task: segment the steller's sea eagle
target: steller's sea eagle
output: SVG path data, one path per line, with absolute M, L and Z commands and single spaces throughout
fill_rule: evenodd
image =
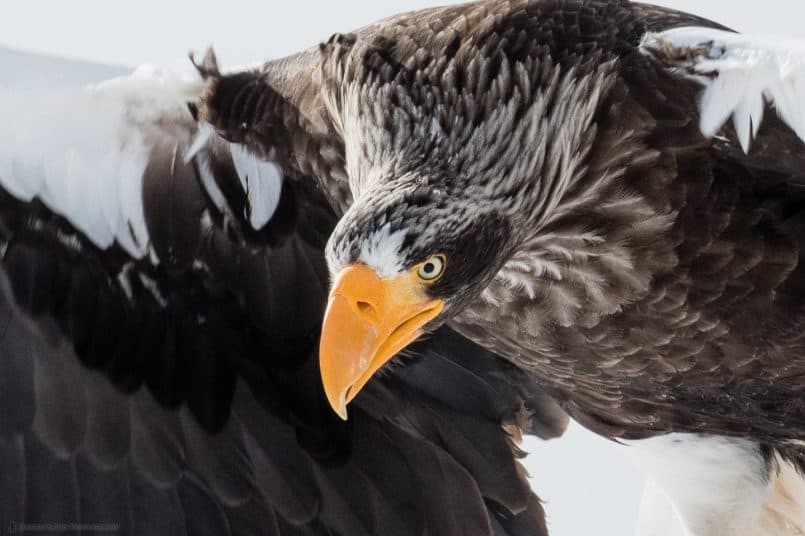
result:
M 318 338 L 329 286 L 323 247 L 338 218 L 311 179 L 284 182 L 279 169 L 220 139 L 207 140 L 204 147 L 190 147 L 198 131 L 186 100 L 204 90 L 201 78 L 180 79 L 144 67 L 134 75 L 84 90 L 0 91 L 0 294 L 0 531 L 4 533 L 82 534 L 97 533 L 141 536 L 372 534 L 407 536 L 411 534 L 532 536 L 547 534 L 543 511 L 519 463 L 518 435 L 528 433 L 546 437 L 562 434 L 568 418 L 523 372 L 445 327 L 412 348 L 406 364 L 369 386 L 345 423 L 328 405 L 318 369 Z
M 664 9 L 622 1 L 545 1 L 477 2 L 407 14 L 332 39 L 318 49 L 228 77 L 219 73 L 212 56 L 198 66 L 209 84 L 197 114 L 220 135 L 282 168 L 289 175 L 314 174 L 341 217 L 325 249 L 332 282 L 321 338 L 320 369 L 329 400 L 340 416 L 374 374 L 412 340 L 444 323 L 527 372 L 579 422 L 606 436 L 634 442 L 691 534 L 731 534 L 753 526 L 778 474 L 805 468 L 802 447 L 805 436 L 805 264 L 799 262 L 805 212 L 803 81 L 805 77 L 802 49 L 789 44 L 743 38 L 714 23 Z
M 648 510 L 673 516 L 675 526 L 645 523 L 646 534 L 805 534 L 805 333 L 805 144 L 805 46 L 746 37 L 692 15 L 623 0 L 490 0 L 404 14 L 347 34 L 338 34 L 317 48 L 248 69 L 222 73 L 212 52 L 196 64 L 204 83 L 200 100 L 197 81 L 187 82 L 189 109 L 199 128 L 180 127 L 143 107 L 125 120 L 148 127 L 90 166 L 68 150 L 57 168 L 33 165 L 24 152 L 0 170 L 0 183 L 8 194 L 3 226 L 9 236 L 45 236 L 82 261 L 90 248 L 98 259 L 92 266 L 129 304 L 147 292 L 155 309 L 205 307 L 199 326 L 223 313 L 251 314 L 248 334 L 275 334 L 274 321 L 291 330 L 319 324 L 312 314 L 288 315 L 277 304 L 307 287 L 302 265 L 276 270 L 259 259 L 257 272 L 242 268 L 250 254 L 280 248 L 285 192 L 293 192 L 296 221 L 332 213 L 334 227 L 323 250 L 331 285 L 319 343 L 319 371 L 328 402 L 346 420 L 348 403 L 358 406 L 348 422 L 360 421 L 379 390 L 415 364 L 396 356 L 424 334 L 450 329 L 486 349 L 493 366 L 505 368 L 495 355 L 556 400 L 569 415 L 597 433 L 630 444 L 652 470 Z M 47 289 L 31 282 L 46 266 L 8 246 L 10 286 L 29 314 L 82 306 L 80 301 L 42 299 Z M 406 393 L 399 391 L 391 422 L 448 450 L 455 441 L 408 413 Z M 130 82 L 106 85 L 103 91 L 124 94 L 130 103 L 167 89 L 159 84 L 134 90 Z M 473 395 L 428 372 L 420 380 L 448 399 Z M 206 338 L 170 345 L 177 357 L 208 350 Z M 199 396 L 204 384 L 163 391 Z M 501 500 L 481 492 L 490 508 L 501 513 Z M 480 484 L 477 467 L 453 452 Z M 208 298 L 211 291 L 224 292 L 224 304 Z M 61 331 L 80 330 L 62 319 Z M 243 342 L 241 331 L 223 340 Z M 81 116 L 80 102 L 66 107 Z M 218 334 L 219 327 L 192 332 Z

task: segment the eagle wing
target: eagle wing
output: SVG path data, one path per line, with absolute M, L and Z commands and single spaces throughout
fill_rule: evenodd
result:
M 734 332 L 734 355 L 724 355 L 722 371 L 733 375 L 728 380 L 751 401 L 747 406 L 762 429 L 751 432 L 761 440 L 770 441 L 801 463 L 802 453 L 788 448 L 784 438 L 801 438 L 802 392 L 805 387 L 805 312 L 802 302 L 805 280 L 805 242 L 805 117 L 802 106 L 805 96 L 805 45 L 800 41 L 738 34 L 708 27 L 687 26 L 645 35 L 640 50 L 658 60 L 664 69 L 680 80 L 686 79 L 695 83 L 697 95 L 691 115 L 697 122 L 698 130 L 708 141 L 709 157 L 701 177 L 712 177 L 711 191 L 699 199 L 689 198 L 690 211 L 706 214 L 702 207 L 715 201 L 704 219 L 692 215 L 691 223 L 713 235 L 690 266 L 690 278 L 701 283 L 691 292 L 691 300 L 708 301 L 721 313 L 723 327 Z M 764 349 L 750 354 L 742 346 L 743 335 Z
M 316 346 L 329 281 L 322 248 L 337 218 L 331 195 L 295 166 L 269 163 L 199 127 L 186 103 L 204 86 L 193 74 L 182 79 L 142 69 L 135 76 L 77 92 L 0 92 L 0 109 L 6 126 L 0 136 L 0 318 L 0 527 L 21 523 L 65 523 L 112 524 L 125 534 L 412 534 L 545 534 L 543 510 L 529 487 L 509 431 L 554 436 L 562 433 L 568 418 L 520 372 L 445 328 L 414 347 L 408 366 L 392 369 L 357 398 L 346 424 L 333 415 L 322 392 Z
M 566 350 L 550 363 L 560 368 L 555 381 L 564 390 L 565 408 L 581 423 L 609 437 L 641 438 L 673 431 L 747 437 L 775 449 L 801 465 L 802 455 L 795 445 L 805 432 L 802 427 L 805 356 L 802 296 L 805 289 L 803 177 L 805 152 L 802 108 L 803 53 L 801 45 L 732 33 L 713 25 L 692 21 L 634 4 L 638 14 L 647 9 L 655 15 L 630 51 L 619 56 L 623 87 L 613 94 L 616 103 L 599 125 L 611 133 L 600 137 L 590 161 L 591 176 L 625 158 L 623 182 L 652 204 L 652 214 L 674 214 L 673 226 L 631 238 L 633 246 L 646 239 L 633 267 L 614 271 L 609 283 L 637 275 L 653 262 L 656 269 L 639 299 L 593 321 L 592 328 L 566 330 L 559 334 Z M 649 152 L 638 158 L 618 144 L 623 133 Z M 605 217 L 620 217 L 616 206 Z M 570 225 L 579 223 L 572 214 L 567 220 Z
M 591 58 L 603 54 L 617 79 L 595 114 L 596 139 L 581 146 L 586 162 L 565 210 L 557 210 L 511 258 L 477 301 L 452 322 L 461 332 L 533 372 L 579 423 L 610 437 L 638 439 L 674 431 L 748 437 L 780 449 L 803 436 L 803 327 L 802 188 L 802 56 L 795 45 L 774 43 L 736 34 L 696 17 L 634 2 L 528 2 L 526 12 L 505 26 L 537 32 L 544 26 L 550 30 L 546 42 L 569 54 L 571 67 L 581 57 L 567 51 L 592 50 Z

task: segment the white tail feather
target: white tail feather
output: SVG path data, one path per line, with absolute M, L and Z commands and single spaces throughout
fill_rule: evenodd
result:
M 766 463 L 757 445 L 747 440 L 685 434 L 672 434 L 646 440 L 629 442 L 650 471 L 651 476 L 646 486 L 638 519 L 637 536 L 805 536 L 805 480 L 794 467 L 777 457 L 775 470 L 766 478 Z
M 773 478 L 769 500 L 764 505 L 760 520 L 758 532 L 759 536 L 805 536 L 805 479 L 794 467 L 778 458 L 779 472 L 775 473 Z

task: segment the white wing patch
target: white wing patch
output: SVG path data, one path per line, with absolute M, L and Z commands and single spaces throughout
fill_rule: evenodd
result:
M 0 91 L 0 113 L 4 126 L 0 133 L 0 185 L 15 197 L 27 202 L 37 197 L 54 212 L 66 218 L 94 244 L 100 248 L 107 248 L 117 241 L 131 255 L 139 259 L 144 255 L 147 241 L 141 194 L 143 172 L 147 164 L 147 155 L 142 137 L 135 131 L 125 132 L 126 111 L 125 100 L 93 91 L 32 92 Z
M 206 191 L 215 207 L 222 213 L 230 211 L 224 195 L 217 183 L 215 179 L 209 155 L 205 150 L 206 146 L 215 135 L 214 128 L 208 124 L 202 124 L 199 127 L 196 137 L 184 156 L 185 163 L 189 163 L 194 159 L 196 160 L 200 179 Z
M 742 148 L 746 153 L 762 122 L 765 102 L 771 102 L 782 120 L 786 122 L 799 137 L 805 140 L 805 43 L 801 41 L 736 34 L 709 28 L 685 27 L 658 33 L 648 33 L 640 46 L 646 51 L 663 51 L 669 49 L 678 52 L 688 51 L 693 53 L 680 54 L 683 69 L 700 80 L 705 87 L 701 100 L 701 132 L 709 137 L 714 136 L 731 116 Z
M 243 188 L 247 195 L 249 203 L 249 221 L 253 228 L 258 230 L 267 224 L 277 207 L 280 199 L 283 178 L 279 167 L 272 163 L 258 159 L 255 155 L 247 151 L 242 145 L 231 143 L 229 146 L 235 168 Z
M 179 102 L 196 99 L 204 92 L 204 83 L 195 69 L 188 65 L 186 69 L 165 70 L 149 64 L 145 64 L 137 68 L 131 75 L 115 78 L 98 84 L 91 88 L 103 94 L 140 99 L 165 99 Z
M 0 132 L 0 186 L 16 198 L 28 202 L 37 197 L 53 212 L 65 218 L 97 247 L 105 249 L 117 243 L 132 257 L 139 259 L 147 256 L 156 262 L 156 254 L 150 249 L 143 204 L 143 179 L 154 143 L 190 144 L 186 154 L 175 154 L 176 164 L 187 163 L 195 157 L 201 182 L 218 210 L 228 209 L 224 196 L 215 181 L 206 148 L 215 134 L 211 127 L 201 127 L 191 144 L 194 127 L 185 103 L 199 97 L 205 87 L 196 71 L 166 72 L 145 65 L 130 75 L 81 90 L 36 91 L 0 90 L 0 117 L 4 125 Z M 229 144 L 228 148 L 236 171 L 248 199 L 246 216 L 251 226 L 259 230 L 269 222 L 279 204 L 283 177 L 277 165 L 259 160 L 239 145 Z
M 155 121 L 185 113 L 186 98 L 200 95 L 204 85 L 197 74 L 170 73 L 145 65 L 130 76 L 118 78 L 87 89 L 60 91 L 24 91 L 0 90 L 0 114 L 4 127 L 0 132 L 0 185 L 12 195 L 24 201 L 38 198 L 53 212 L 64 217 L 96 246 L 104 249 L 116 242 L 133 258 L 142 258 L 147 254 L 149 240 L 144 215 L 142 194 L 143 176 L 149 157 L 145 135 Z

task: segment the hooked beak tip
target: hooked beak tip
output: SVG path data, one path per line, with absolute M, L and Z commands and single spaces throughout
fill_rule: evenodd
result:
M 335 413 L 336 413 L 341 420 L 346 421 L 348 420 L 348 415 L 346 405 L 343 406 L 339 408 L 334 408 Z
M 335 413 L 337 414 L 340 419 L 345 421 L 348 420 L 348 414 L 347 409 L 348 403 L 348 393 L 349 389 L 348 389 L 340 393 L 336 400 L 329 399 L 330 405 Z
M 340 389 L 331 389 L 326 381 L 324 391 L 329 405 L 339 418 L 345 421 L 348 420 L 347 406 L 351 400 L 350 396 L 351 386 Z

